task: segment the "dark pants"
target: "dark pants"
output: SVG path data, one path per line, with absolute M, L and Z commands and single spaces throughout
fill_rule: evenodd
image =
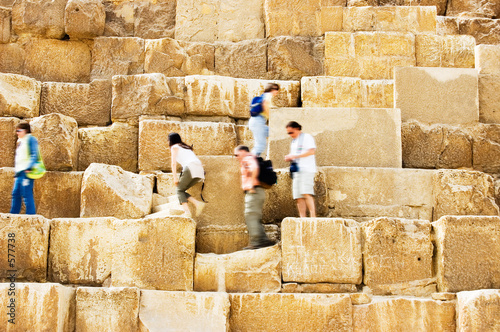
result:
M 186 167 L 183 171 L 179 179 L 179 182 L 177 186 L 177 196 L 181 204 L 183 203 L 187 203 L 187 199 L 191 196 L 185 191 L 192 187 L 196 184 L 201 181 L 201 178 L 192 178 L 191 173 L 188 167 Z
M 250 193 L 248 190 L 245 195 L 245 220 L 247 228 L 249 235 L 250 245 L 257 246 L 263 244 L 269 240 L 265 232 L 264 228 L 262 224 L 262 214 L 265 197 L 265 190 L 259 186 L 255 188 L 256 193 Z
M 14 187 L 12 193 L 12 201 L 10 213 L 15 214 L 20 214 L 22 200 L 24 197 L 24 201 L 26 209 L 26 214 L 31 215 L 36 213 L 35 204 L 33 194 L 33 190 L 34 180 L 26 177 L 25 172 L 20 172 L 18 176 L 15 179 Z

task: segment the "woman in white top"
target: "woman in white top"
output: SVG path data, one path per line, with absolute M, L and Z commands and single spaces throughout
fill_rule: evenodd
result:
M 190 211 L 188 205 L 188 201 L 194 204 L 196 208 L 196 217 L 200 214 L 206 203 L 196 200 L 185 191 L 204 179 L 204 170 L 201 162 L 194 153 L 192 147 L 184 143 L 178 133 L 172 133 L 168 135 L 169 144 L 171 151 L 171 164 L 174 181 L 174 183 L 177 187 L 177 194 L 179 201 L 185 210 L 186 214 L 190 216 Z M 180 177 L 177 176 L 177 162 L 182 166 L 182 171 Z

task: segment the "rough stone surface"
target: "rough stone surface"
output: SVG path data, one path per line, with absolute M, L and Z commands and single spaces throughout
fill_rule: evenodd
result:
M 500 22 L 498 19 L 476 18 L 466 18 L 460 17 L 456 19 L 459 27 L 459 33 L 473 36 L 476 40 L 476 44 L 500 44 Z
M 0 43 L 7 43 L 10 41 L 11 35 L 11 10 L 7 8 L 0 7 Z
M 115 220 L 115 231 L 112 245 L 113 251 L 112 268 L 111 272 L 112 278 L 111 286 L 116 287 L 137 287 L 143 289 L 153 289 L 175 291 L 193 291 L 193 270 L 195 250 L 195 238 L 196 224 L 192 219 L 183 217 L 167 217 L 165 218 L 150 218 L 138 220 Z
M 436 249 L 435 264 L 439 292 L 455 292 L 500 287 L 500 252 L 499 248 L 500 238 L 500 218 L 496 216 L 445 216 L 432 224 Z
M 361 166 L 384 167 L 401 167 L 401 130 L 400 113 L 398 109 L 352 108 L 348 109 L 334 108 L 284 108 L 273 110 L 270 115 L 269 146 L 269 159 L 273 160 L 274 168 L 288 167 L 288 163 L 284 161 L 284 156 L 289 153 L 291 140 L 288 136 L 285 127 L 289 121 L 296 121 L 302 125 L 302 131 L 312 135 L 318 148 L 315 155 L 317 166 Z M 319 124 L 318 119 L 323 119 Z
M 41 84 L 35 80 L 24 76 L 13 74 L 0 74 L 0 116 L 12 116 L 20 118 L 29 118 L 39 116 L 39 111 Z
M 104 31 L 106 14 L 105 12 L 105 8 L 101 1 L 97 0 L 68 0 L 65 10 L 64 20 L 65 24 L 65 32 L 73 39 L 83 39 L 92 38 L 103 35 Z
M 439 35 L 456 35 L 460 34 L 459 29 L 459 25 L 456 17 L 438 16 L 437 18 L 436 33 Z M 445 15 L 443 14 L 438 14 L 441 15 Z
M 500 75 L 500 64 L 499 66 L 500 58 L 500 46 L 494 45 L 477 45 L 475 48 L 475 55 L 476 53 L 475 62 L 475 67 L 479 72 L 479 74 L 494 75 Z
M 30 122 L 31 131 L 38 141 L 40 152 L 47 170 L 56 171 L 69 171 L 76 170 L 78 150 L 78 124 L 73 118 L 57 113 L 44 115 L 34 119 Z
M 416 65 L 420 67 L 445 67 L 468 68 L 474 68 L 475 62 L 475 40 L 472 36 L 460 35 L 454 35 L 442 36 L 431 34 L 421 34 L 415 36 Z
M 15 173 L 14 168 L 6 167 L 2 167 L 0 170 L 0 213 L 7 213 L 10 211 L 11 203 L 11 194 L 14 184 L 14 177 Z
M 311 284 L 303 283 L 305 284 L 293 283 L 283 283 L 281 293 L 352 293 L 357 291 L 356 285 L 352 284 L 339 284 L 321 283 Z
M 264 293 L 279 292 L 281 289 L 281 251 L 279 246 L 277 245 L 263 249 L 242 251 L 223 255 L 209 254 L 197 254 L 195 259 L 194 286 L 194 291 L 220 292 L 241 293 Z
M 402 124 L 402 141 L 403 167 L 408 168 L 447 168 L 451 169 L 463 167 L 472 167 L 473 153 L 472 149 L 473 145 L 473 140 L 471 136 L 464 128 L 456 126 L 438 124 L 428 125 L 423 124 L 416 121 L 410 121 Z
M 231 314 L 229 320 L 231 328 L 238 331 L 318 331 L 324 330 L 343 331 L 352 331 L 352 307 L 349 295 L 345 294 L 230 294 L 231 308 Z
M 350 294 L 351 301 L 353 305 L 358 305 L 367 304 L 371 302 L 372 301 L 372 297 L 369 295 L 365 293 L 352 293 L 354 294 Z
M 219 76 L 203 76 L 193 75 L 185 78 L 185 94 L 186 114 L 190 115 L 207 116 L 227 116 L 231 115 L 234 109 L 235 80 L 234 78 Z
M 500 3 L 493 1 L 467 0 L 449 0 L 447 6 L 446 16 L 474 17 L 497 18 L 500 16 Z
M 162 0 L 158 1 L 151 1 L 135 2 L 134 25 L 134 35 L 141 38 L 150 39 L 161 38 L 166 37 L 173 38 L 174 34 L 176 7 L 177 1 L 169 0 Z
M 230 314 L 230 304 L 228 294 L 224 293 L 177 292 L 169 292 L 145 290 L 141 290 L 141 295 L 139 315 L 140 325 L 141 331 L 160 331 L 166 328 L 173 331 L 205 331 L 210 332 L 229 331 L 229 325 L 228 318 Z
M 35 181 L 34 186 L 34 196 L 37 213 L 48 218 L 75 218 L 80 216 L 80 199 L 82 184 L 83 172 L 54 172 L 48 171 L 42 178 Z
M 76 218 L 74 219 L 55 219 L 51 221 L 48 275 L 50 280 L 54 282 L 98 286 L 102 285 L 105 280 L 111 276 L 113 228 L 113 224 L 114 218 Z
M 482 290 L 459 292 L 457 295 L 458 299 L 457 304 L 457 322 L 459 331 L 496 331 L 500 329 L 500 290 Z
M 17 118 L 13 117 L 4 117 L 0 119 L 0 156 L 3 156 L 0 160 L 0 167 L 14 167 L 15 149 L 16 151 L 17 136 L 15 131 L 16 129 L 16 125 L 21 121 Z
M 79 129 L 78 134 L 80 142 L 80 148 L 78 158 L 78 169 L 84 171 L 92 163 L 100 163 L 119 166 L 127 171 L 133 172 L 137 172 L 138 150 L 138 128 L 124 123 L 117 122 L 108 127 L 92 127 Z
M 194 151 L 197 156 L 208 155 L 231 155 L 236 145 L 236 135 L 235 126 L 232 124 L 208 122 L 179 122 L 160 120 L 142 120 L 139 126 L 139 170 L 160 170 L 171 171 L 171 154 L 168 142 L 168 134 L 174 132 L 179 133 L 183 141 L 193 145 Z M 207 139 L 210 137 L 217 137 L 217 139 Z
M 496 75 L 480 74 L 478 81 L 479 107 L 479 118 L 480 122 L 487 123 L 491 123 L 500 124 L 500 112 L 499 108 L 500 104 L 500 95 L 498 94 L 498 90 L 500 87 L 499 81 L 500 79 L 500 75 Z
M 360 284 L 362 279 L 361 232 L 359 225 L 354 220 L 320 218 L 315 219 L 285 218 L 281 226 L 283 265 L 282 269 L 283 281 L 290 282 L 318 283 L 322 282 L 331 283 L 345 283 Z
M 215 44 L 215 67 L 214 71 L 218 75 L 243 78 L 265 79 L 267 75 L 267 39 L 255 39 L 253 40 L 248 40 L 236 43 L 224 42 L 219 42 Z
M 62 39 L 65 33 L 64 24 L 64 17 L 67 0 L 55 0 L 51 1 L 37 0 L 19 0 L 14 2 L 12 9 L 12 25 L 14 32 L 18 35 L 29 35 L 40 36 L 46 38 Z
M 445 301 L 452 301 L 457 299 L 457 295 L 456 293 L 446 292 L 438 292 L 440 293 L 435 293 L 431 294 L 432 299 L 436 300 Z
M 151 209 L 152 201 L 153 181 L 148 177 L 124 171 L 121 167 L 95 163 L 89 166 L 86 170 L 82 181 L 81 202 L 81 217 L 98 217 L 113 216 L 119 218 L 140 218 L 150 213 Z
M 102 330 L 111 330 L 129 332 L 138 331 L 138 324 L 140 297 L 140 290 L 136 288 L 105 288 L 79 287 L 76 291 L 76 312 L 75 325 L 77 331 L 88 332 Z
M 473 139 L 473 153 L 474 169 L 491 173 L 500 173 L 500 163 L 499 159 L 500 153 L 500 149 L 499 145 L 500 141 L 500 125 L 488 124 L 479 124 L 471 128 Z
M 124 0 L 117 1 L 109 0 L 104 0 L 103 4 L 105 8 L 106 15 L 104 35 L 107 36 L 130 37 L 134 37 L 135 8 L 140 2 Z
M 10 43 L 8 44 L 0 44 L 0 51 L 2 55 L 0 58 L 0 72 L 7 73 L 22 74 L 24 69 L 24 62 L 25 52 L 19 44 Z
M 395 69 L 395 106 L 401 110 L 401 121 L 415 120 L 425 123 L 464 124 L 477 123 L 479 119 L 478 100 L 478 75 L 476 69 L 450 68 L 404 68 L 400 67 Z M 415 82 L 422 82 L 416 86 Z
M 0 214 L 0 246 L 5 249 L 2 251 L 0 265 L 0 280 L 7 282 L 12 272 L 9 271 L 15 270 L 16 279 L 34 282 L 45 282 L 46 280 L 49 233 L 50 222 L 42 216 L 37 215 L 33 216 L 27 215 Z
M 40 114 L 43 115 L 53 113 L 59 113 L 74 118 L 77 122 L 79 126 L 92 125 L 97 125 L 104 126 L 110 122 L 112 84 L 110 80 L 95 80 L 88 84 L 66 83 L 47 82 L 42 84 L 40 107 Z

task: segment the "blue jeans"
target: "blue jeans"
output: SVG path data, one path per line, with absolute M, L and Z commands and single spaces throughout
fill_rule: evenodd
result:
M 33 190 L 34 180 L 26 177 L 25 172 L 20 172 L 18 176 L 15 179 L 14 187 L 12 193 L 12 203 L 10 213 L 13 214 L 20 214 L 22 200 L 24 197 L 24 201 L 26 209 L 26 214 L 31 215 L 36 213 L 35 204 L 33 194 Z
M 249 129 L 252 131 L 254 139 L 254 148 L 252 149 L 252 153 L 258 156 L 266 150 L 267 142 L 267 138 L 269 134 L 269 129 L 266 124 L 266 120 L 263 116 L 259 115 L 250 118 L 249 123 Z

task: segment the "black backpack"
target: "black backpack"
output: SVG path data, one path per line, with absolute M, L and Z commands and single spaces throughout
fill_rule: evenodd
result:
M 270 160 L 262 160 L 264 159 L 260 157 L 256 157 L 259 167 L 259 172 L 258 179 L 260 183 L 261 186 L 266 189 L 270 189 L 273 185 L 277 183 L 277 175 L 272 166 L 272 161 Z

